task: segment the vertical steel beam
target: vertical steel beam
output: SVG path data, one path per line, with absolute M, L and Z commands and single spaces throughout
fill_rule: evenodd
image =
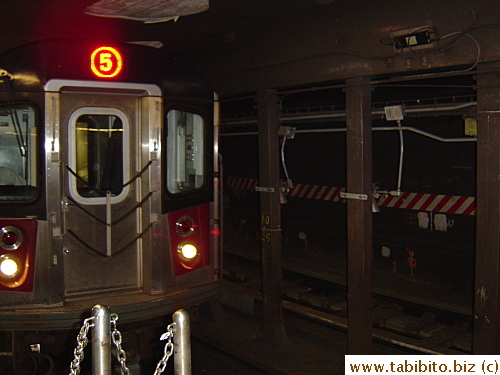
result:
M 477 72 L 477 152 L 476 233 L 475 294 L 473 340 L 473 354 L 500 354 L 500 297 L 499 293 L 500 273 L 499 267 L 500 263 L 500 62 L 480 65 Z
M 373 194 L 372 189 L 372 141 L 371 118 L 371 93 L 370 80 L 365 77 L 347 79 L 346 96 L 346 106 L 347 116 L 346 123 L 347 179 L 346 184 L 348 193 L 364 194 L 368 196 L 367 200 L 347 199 L 347 281 L 348 303 L 348 354 L 371 354 L 372 348 L 372 214 L 371 207 Z
M 262 189 L 260 194 L 261 228 L 261 249 L 263 310 L 261 335 L 279 344 L 285 343 L 287 339 L 282 316 L 282 295 L 281 284 L 282 272 L 281 249 L 281 226 L 280 185 L 279 146 L 279 122 L 278 99 L 276 90 L 261 90 L 257 96 L 258 120 L 259 164 L 259 184 Z

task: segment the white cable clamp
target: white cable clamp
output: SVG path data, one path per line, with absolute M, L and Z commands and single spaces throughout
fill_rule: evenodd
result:
M 364 194 L 350 193 L 344 192 L 340 192 L 340 197 L 342 198 L 349 199 L 364 200 L 368 200 L 368 195 Z
M 255 187 L 255 191 L 259 192 L 263 192 L 274 193 L 274 188 L 268 187 Z

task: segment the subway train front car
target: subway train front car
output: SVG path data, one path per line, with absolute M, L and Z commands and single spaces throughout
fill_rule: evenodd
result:
M 214 93 L 206 84 L 176 59 L 158 49 L 135 44 L 113 45 L 75 43 L 67 41 L 48 41 L 21 46 L 0 56 L 0 330 L 14 342 L 17 332 L 30 330 L 44 332 L 78 327 L 96 304 L 108 305 L 112 313 L 118 314 L 121 322 L 138 322 L 157 317 L 209 300 L 218 294 L 220 270 L 220 242 L 216 142 L 214 119 Z M 15 348 L 0 348 L 4 353 Z

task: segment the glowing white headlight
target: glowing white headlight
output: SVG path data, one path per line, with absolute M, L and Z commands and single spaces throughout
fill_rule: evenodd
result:
M 194 245 L 190 244 L 183 244 L 185 245 L 181 245 L 179 250 L 181 255 L 184 259 L 189 260 L 193 259 L 198 255 L 198 251 L 196 247 Z
M 189 269 L 194 269 L 199 263 L 201 259 L 200 253 L 197 247 L 190 243 L 185 243 L 179 245 L 177 249 L 178 256 L 180 263 L 184 268 Z
M 3 275 L 8 276 L 13 276 L 18 272 L 19 268 L 17 263 L 14 259 L 8 258 L 4 258 L 0 260 L 0 271 Z

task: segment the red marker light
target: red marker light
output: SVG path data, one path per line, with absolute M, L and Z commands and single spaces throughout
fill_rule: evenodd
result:
M 0 228 L 0 248 L 10 251 L 18 249 L 20 247 L 23 237 L 21 231 L 17 227 L 13 226 L 7 226 Z
M 123 64 L 123 60 L 121 55 L 119 51 L 113 47 L 109 47 L 103 46 L 95 49 L 91 55 L 91 69 L 95 75 L 101 78 L 111 78 L 117 76 L 120 72 L 122 68 Z
M 18 238 L 17 234 L 11 231 L 6 233 L 5 233 L 2 238 L 2 240 L 7 246 L 11 246 L 15 245 L 18 240 Z
M 186 236 L 192 233 L 198 225 L 194 224 L 194 223 L 192 218 L 188 216 L 182 216 L 176 223 L 176 233 L 182 236 Z

